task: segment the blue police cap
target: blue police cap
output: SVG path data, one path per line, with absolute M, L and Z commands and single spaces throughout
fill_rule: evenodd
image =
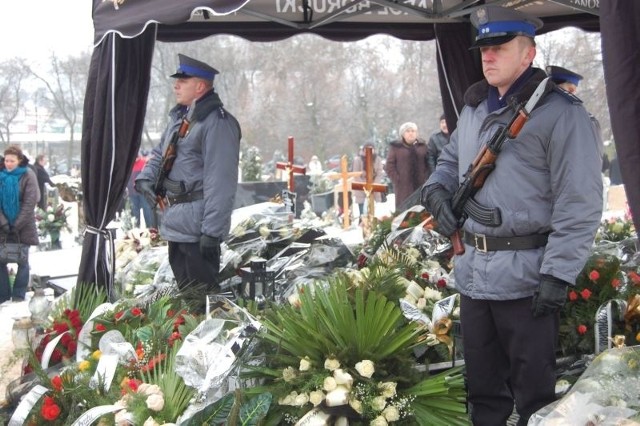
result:
M 188 78 L 195 77 L 210 81 L 214 80 L 215 75 L 219 73 L 217 70 L 205 63 L 182 54 L 178 54 L 179 61 L 179 65 L 176 72 L 169 77 L 176 78 Z
M 475 41 L 472 47 L 493 46 L 507 43 L 517 36 L 524 36 L 533 38 L 537 29 L 541 28 L 543 24 L 541 20 L 516 10 L 493 5 L 488 5 L 476 9 L 471 15 L 471 21 L 473 25 L 478 31 Z
M 557 84 L 561 84 L 565 82 L 568 82 L 578 86 L 579 82 L 583 79 L 583 76 L 567 69 L 562 67 L 556 66 L 547 66 L 546 71 L 549 76 L 553 82 Z

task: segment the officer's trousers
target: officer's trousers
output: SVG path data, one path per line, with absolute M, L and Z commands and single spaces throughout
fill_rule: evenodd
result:
M 460 310 L 464 356 L 466 368 L 468 401 L 470 416 L 474 426 L 503 426 L 513 411 L 514 403 L 520 418 L 518 425 L 526 425 L 530 416 L 539 409 L 555 400 L 556 364 L 556 346 L 558 334 L 559 318 L 557 314 L 547 316 L 540 318 L 534 318 L 531 313 L 532 298 L 503 301 L 477 300 L 461 295 L 461 306 Z

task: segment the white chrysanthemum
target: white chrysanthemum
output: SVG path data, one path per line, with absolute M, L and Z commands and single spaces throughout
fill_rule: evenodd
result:
M 428 287 L 424 289 L 424 296 L 426 299 L 435 300 L 437 301 L 442 299 L 442 293 L 434 289 Z
M 54 222 L 55 220 L 55 216 L 52 214 L 48 214 L 47 217 L 47 221 L 50 222 Z
M 270 235 L 270 231 L 268 227 L 264 225 L 261 225 L 259 229 L 259 234 L 264 238 L 268 237 Z
M 364 360 L 357 363 L 356 362 L 355 368 L 358 373 L 362 376 L 370 379 L 375 371 L 374 363 L 370 360 Z
M 415 263 L 422 257 L 420 252 L 417 248 L 413 247 L 409 247 L 406 251 L 406 255 L 411 259 L 412 264 Z
M 423 297 L 422 297 L 417 300 L 416 307 L 421 310 L 425 309 L 426 305 L 426 299 Z

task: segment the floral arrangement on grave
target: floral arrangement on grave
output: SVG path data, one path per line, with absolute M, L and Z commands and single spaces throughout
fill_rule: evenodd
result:
M 259 148 L 252 146 L 250 146 L 243 150 L 240 165 L 242 173 L 242 182 L 257 182 L 261 181 L 262 169 L 262 158 L 260 157 Z
M 121 300 L 115 305 L 101 304 L 84 326 L 77 344 L 78 349 L 83 351 L 79 362 L 70 363 L 59 373 L 50 378 L 50 373 L 34 362 L 34 372 L 38 375 L 40 384 L 45 387 L 45 393 L 30 410 L 26 424 L 33 425 L 45 424 L 64 425 L 85 421 L 90 408 L 107 406 L 113 408 L 104 411 L 95 420 L 100 424 L 148 424 L 159 425 L 175 422 L 186 409 L 195 393 L 194 389 L 188 386 L 176 371 L 176 355 L 182 344 L 183 338 L 197 326 L 199 319 L 189 314 L 184 308 L 181 300 L 164 296 L 146 304 L 138 300 Z M 108 374 L 107 354 L 112 357 L 117 354 L 115 362 L 111 362 L 112 372 Z
M 635 232 L 635 228 L 629 212 L 627 212 L 624 217 L 615 217 L 602 221 L 598 230 L 596 237 L 596 241 L 606 240 L 604 241 L 618 242 L 634 236 Z
M 321 174 L 310 176 L 309 194 L 321 194 L 333 191 L 335 184 L 332 180 Z
M 69 215 L 70 207 L 66 207 L 62 204 L 58 204 L 56 207 L 48 205 L 46 211 L 39 208 L 37 208 L 35 216 L 37 223 L 37 227 L 40 235 L 44 237 L 48 235 L 50 238 L 52 244 L 58 242 L 60 237 L 60 233 L 62 229 L 70 231 L 67 219 Z
M 623 303 L 612 307 L 613 311 L 611 317 L 613 330 L 612 334 L 624 334 L 624 325 L 622 321 L 623 312 L 616 312 L 626 300 L 629 288 L 625 283 L 626 278 L 620 267 L 620 259 L 612 254 L 600 252 L 596 248 L 589 257 L 583 269 L 577 277 L 575 286 L 569 288 L 566 304 L 560 312 L 559 348 L 563 355 L 586 354 L 595 353 L 596 335 L 603 332 L 597 330 L 598 326 L 596 318 L 598 312 L 606 308 L 606 305 L 612 301 L 619 301 Z
M 25 374 L 32 373 L 37 366 L 42 366 L 45 350 L 50 343 L 53 345 L 47 355 L 45 366 L 54 366 L 61 363 L 66 365 L 74 361 L 78 347 L 78 336 L 86 320 L 97 306 L 106 301 L 106 294 L 104 290 L 90 285 L 78 285 L 59 299 L 49 316 L 49 322 L 45 323 L 43 335 L 37 336 L 38 340 L 29 361 L 23 368 Z
M 385 425 L 398 424 L 467 425 L 462 374 L 458 368 L 432 376 L 426 371 L 417 369 L 412 350 L 426 338 L 424 327 L 418 323 L 407 321 L 395 302 L 384 294 L 401 294 L 403 290 L 392 276 L 386 275 L 374 284 L 370 281 L 356 284 L 345 274 L 338 274 L 330 281 L 300 288 L 297 296 L 291 298 L 290 303 L 267 310 L 262 320 L 265 332 L 259 336 L 260 341 L 255 358 L 245 365 L 241 377 L 255 381 L 245 391 L 248 395 L 270 393 L 274 397 L 265 419 L 265 424 L 305 424 L 314 420 L 319 424 Z

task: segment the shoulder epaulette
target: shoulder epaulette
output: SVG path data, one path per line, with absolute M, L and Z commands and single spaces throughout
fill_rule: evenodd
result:
M 583 104 L 582 100 L 575 95 L 570 93 L 567 91 L 557 86 L 554 87 L 554 92 L 556 92 L 569 101 L 574 104 Z
M 219 118 L 223 119 L 227 118 L 227 114 L 224 108 L 219 106 L 218 111 Z

